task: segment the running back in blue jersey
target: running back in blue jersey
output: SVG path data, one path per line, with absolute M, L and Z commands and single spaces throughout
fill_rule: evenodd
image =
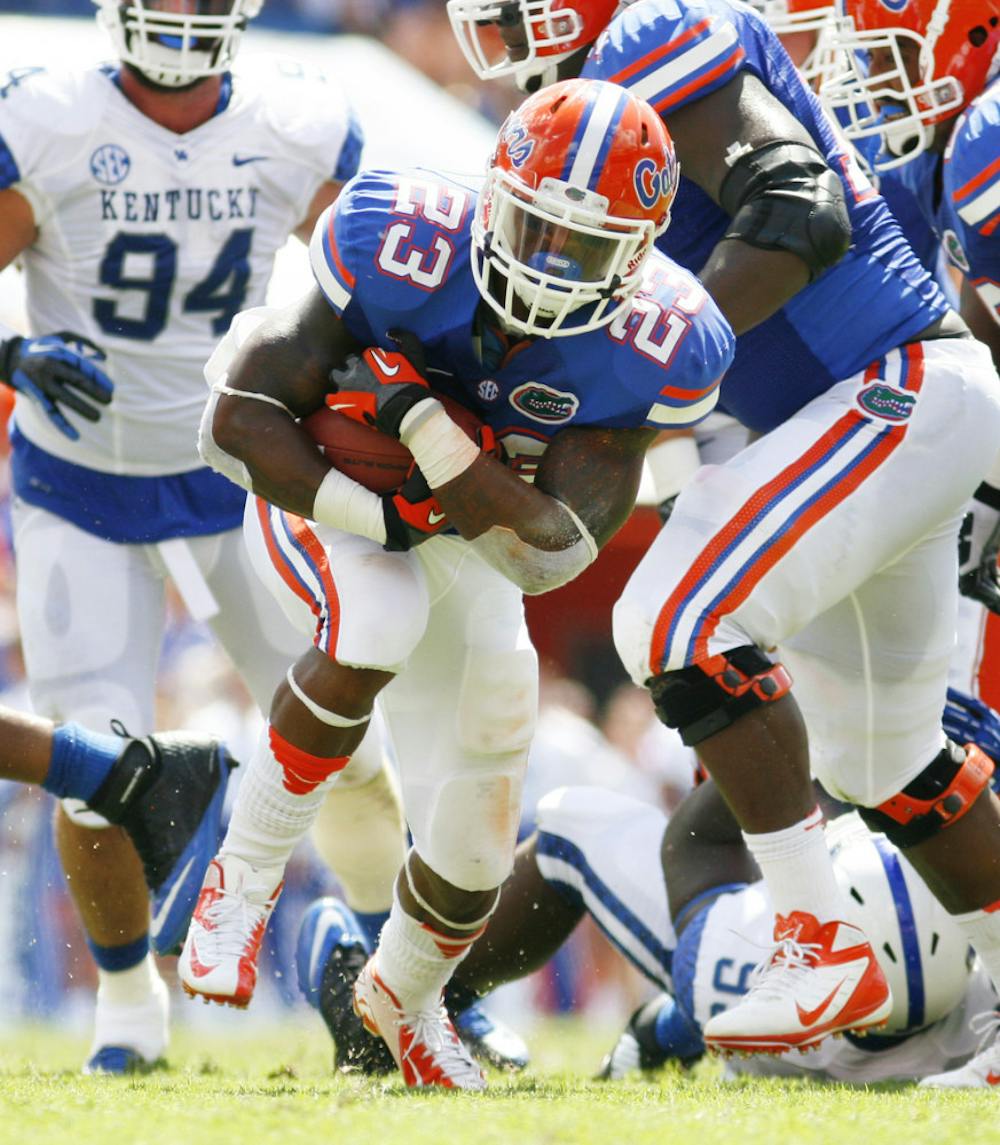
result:
M 669 122 L 670 114 L 724 86 L 743 70 L 753 74 L 801 122 L 844 185 L 853 233 L 852 246 L 842 260 L 795 296 L 776 314 L 741 337 L 718 405 L 752 428 L 765 431 L 782 422 L 808 401 L 922 331 L 947 312 L 947 301 L 915 256 L 885 204 L 836 137 L 833 126 L 799 76 L 775 34 L 750 6 L 724 0 L 640 0 L 617 17 L 594 45 L 581 75 L 618 82 L 649 101 Z M 682 265 L 697 273 L 729 226 L 729 216 L 706 194 L 682 174 L 681 185 L 673 210 L 673 224 L 658 241 L 659 248 Z
M 314 274 L 328 301 L 360 344 L 394 348 L 386 331 L 401 327 L 416 335 L 424 347 L 431 382 L 477 412 L 492 428 L 523 475 L 530 476 L 541 452 L 555 434 L 567 427 L 666 428 L 694 425 L 714 408 L 720 380 L 732 358 L 734 339 L 728 324 L 696 278 L 656 251 L 649 260 L 643 285 L 630 311 L 607 326 L 572 336 L 518 343 L 509 353 L 478 316 L 481 298 L 471 272 L 470 227 L 477 187 L 427 170 L 403 173 L 365 172 L 353 179 L 317 225 L 310 251 Z

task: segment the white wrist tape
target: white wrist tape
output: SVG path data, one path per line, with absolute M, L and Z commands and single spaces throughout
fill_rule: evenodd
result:
M 664 501 L 680 492 L 701 465 L 697 444 L 693 436 L 677 436 L 654 444 L 648 451 L 645 459 L 651 474 L 657 503 Z
M 432 399 L 418 404 L 404 417 L 400 425 L 400 440 L 410 451 L 431 489 L 435 489 L 451 481 L 471 466 L 481 454 L 481 450 L 449 416 L 439 402 Z
M 331 468 L 323 480 L 316 494 L 311 518 L 318 523 L 373 540 L 384 545 L 387 539 L 382 500 L 378 495 L 368 490 L 343 473 Z

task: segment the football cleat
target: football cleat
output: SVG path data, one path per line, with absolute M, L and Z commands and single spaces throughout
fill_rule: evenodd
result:
M 486 1088 L 485 1078 L 459 1037 L 443 1005 L 433 1010 L 407 1012 L 403 1010 L 397 998 L 376 972 L 370 958 L 354 985 L 354 1008 L 368 1031 L 385 1041 L 407 1085 L 412 1087 L 437 1086 L 446 1088 L 480 1091 Z
M 163 980 L 156 975 L 150 997 L 139 1004 L 110 1004 L 98 989 L 94 1039 L 89 1056 L 83 1068 L 83 1074 L 113 1076 L 142 1074 L 166 1066 L 162 1056 L 168 1043 L 169 993 Z
M 146 882 L 152 894 L 151 943 L 156 954 L 176 953 L 187 929 L 205 871 L 220 842 L 222 809 L 230 772 L 235 765 L 221 742 L 212 736 L 183 732 L 155 734 L 143 739 L 128 738 L 120 724 L 112 724 L 115 731 L 127 738 L 122 752 L 102 786 L 88 802 L 90 808 L 127 831 L 142 861 Z
M 296 951 L 296 961 L 299 986 L 307 1002 L 320 1013 L 334 1042 L 334 1065 L 339 1071 L 378 1075 L 395 1072 L 396 1064 L 385 1042 L 368 1031 L 353 1008 L 353 987 L 369 956 L 362 929 L 350 908 L 336 898 L 326 897 L 316 901 L 306 911 L 300 926 Z
M 970 1027 L 974 1033 L 982 1033 L 983 1037 L 977 1054 L 962 1066 L 942 1073 L 925 1077 L 919 1083 L 920 1087 L 939 1088 L 957 1088 L 966 1089 L 975 1088 L 994 1089 L 1000 1094 L 1000 1022 L 1000 1012 L 993 1010 L 978 1015 L 971 1020 Z
M 222 853 L 210 862 L 178 964 L 178 976 L 187 995 L 244 1009 L 252 998 L 258 977 L 257 959 L 267 923 L 283 886 L 283 868 L 255 868 L 234 855 Z
M 634 1072 L 651 1072 L 660 1068 L 672 1059 L 687 1067 L 693 1065 L 704 1053 L 704 1045 L 696 1025 L 684 1015 L 671 995 L 663 993 L 636 1009 L 615 1045 L 603 1060 L 596 1076 L 596 1080 L 619 1080 Z
M 473 1003 L 454 1017 L 453 1024 L 463 1043 L 477 1060 L 501 1070 L 518 1071 L 525 1069 L 530 1062 L 530 1055 L 526 1044 L 516 1032 L 489 1013 L 478 1003 Z
M 711 1017 L 702 1030 L 707 1048 L 715 1050 L 781 1054 L 791 1049 L 805 1049 L 819 1044 L 826 1036 L 846 1031 L 861 1033 L 883 1025 L 891 1013 L 893 997 L 864 932 L 844 921 L 832 921 L 821 925 L 813 915 L 798 911 L 776 918 L 774 951 L 755 971 L 748 993 L 729 1009 Z

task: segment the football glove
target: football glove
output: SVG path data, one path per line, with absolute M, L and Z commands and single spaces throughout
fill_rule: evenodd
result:
M 105 354 L 90 339 L 65 331 L 33 338 L 16 336 L 0 344 L 0 379 L 38 404 L 58 430 L 71 440 L 79 440 L 79 432 L 63 413 L 63 408 L 74 411 L 87 420 L 96 423 L 102 414 L 98 406 L 107 405 L 112 399 L 114 384 L 96 363 L 105 361 Z
M 374 347 L 364 350 L 360 357 L 351 357 L 344 368 L 332 371 L 329 377 L 331 387 L 338 395 L 337 410 L 398 439 L 401 420 L 414 405 L 433 396 L 423 374 L 423 350 L 415 336 L 404 330 L 390 330 L 389 337 L 401 348 L 397 352 Z
M 984 483 L 977 490 L 962 524 L 959 539 L 959 589 L 962 594 L 978 601 L 994 613 L 1000 614 L 1000 571 L 997 564 L 1000 551 L 1000 490 Z
M 384 548 L 389 551 L 408 551 L 448 527 L 448 522 L 445 514 L 418 467 L 414 465 L 402 486 L 394 493 L 386 494 L 382 497 L 387 538 Z

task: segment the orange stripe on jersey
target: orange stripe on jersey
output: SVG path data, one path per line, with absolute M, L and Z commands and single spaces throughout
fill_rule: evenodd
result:
M 685 388 L 673 386 L 664 386 L 660 392 L 661 396 L 677 398 L 694 402 L 708 395 L 716 389 L 720 383 L 723 375 L 721 375 L 701 390 L 694 391 Z
M 327 235 L 330 253 L 338 272 L 347 286 L 353 290 L 355 283 L 355 276 L 346 268 L 341 259 L 337 248 L 334 225 L 335 217 L 335 211 L 331 210 L 329 219 Z
M 285 512 L 283 516 L 289 527 L 296 542 L 305 553 L 315 573 L 321 581 L 327 608 L 329 634 L 325 651 L 331 655 L 336 646 L 340 617 L 339 598 L 329 565 L 325 550 L 316 535 L 302 517 Z
M 1000 171 L 1000 157 L 991 163 L 981 172 L 955 191 L 953 195 L 953 200 L 964 199 Z
M 312 595 L 294 574 L 286 557 L 277 544 L 271 524 L 270 513 L 272 506 L 262 498 L 256 497 L 257 514 L 265 544 L 272 564 L 290 590 L 305 603 L 316 616 L 320 618 L 321 608 Z
M 674 53 L 709 27 L 710 18 L 706 18 L 690 28 L 677 38 L 661 46 L 634 62 L 618 73 L 609 77 L 609 82 L 623 84 L 632 76 L 664 57 Z
M 742 61 L 746 57 L 743 48 L 739 47 L 713 69 L 681 88 L 673 91 L 666 97 L 657 103 L 653 104 L 654 109 L 660 112 L 665 112 L 672 106 L 681 101 L 693 92 L 707 85 Z

